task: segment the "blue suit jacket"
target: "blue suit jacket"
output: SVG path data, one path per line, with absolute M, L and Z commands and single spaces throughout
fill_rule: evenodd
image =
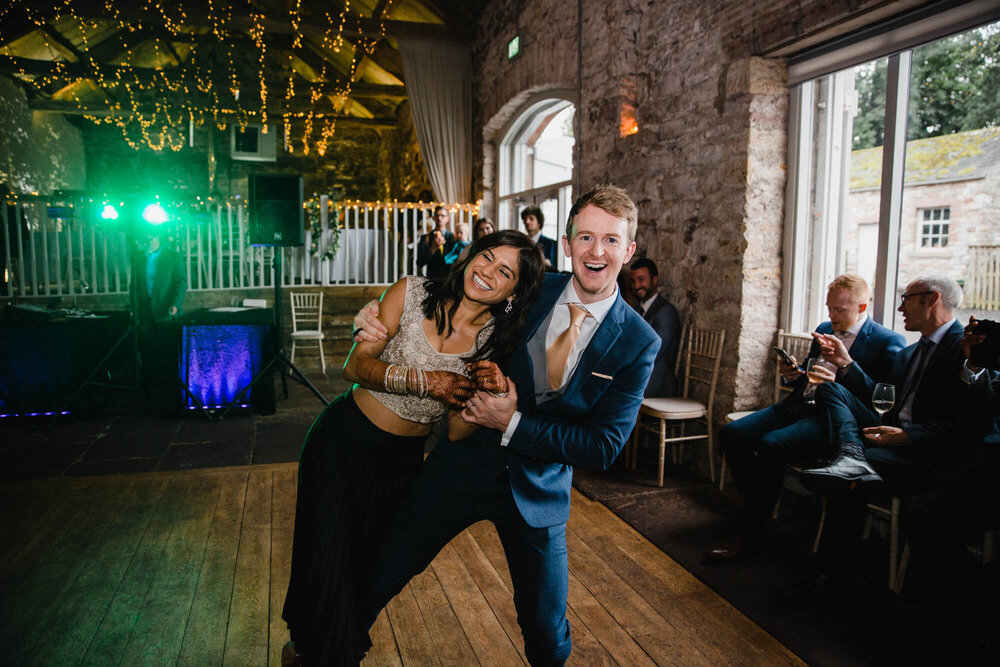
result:
M 868 316 L 848 351 L 856 366 L 860 366 L 868 376 L 876 382 L 890 382 L 894 361 L 906 344 L 905 337 L 875 322 Z M 829 321 L 825 321 L 816 328 L 816 333 L 833 334 L 833 328 Z M 819 344 L 814 340 L 810 346 L 809 358 L 819 357 Z M 803 377 L 796 380 L 802 389 L 805 385 L 807 380 Z M 838 377 L 838 382 L 842 382 L 842 378 Z
M 592 469 L 606 469 L 616 459 L 634 424 L 660 342 L 659 337 L 619 295 L 582 355 L 562 394 L 539 405 L 535 401 L 533 366 L 527 343 L 548 315 L 571 276 L 567 274 L 546 274 L 540 295 L 527 314 L 519 345 L 504 369 L 515 385 L 521 419 L 506 449 L 500 446 L 501 432 L 483 428 L 464 441 L 450 442 L 444 438 L 428 457 L 424 468 L 436 467 L 435 480 L 447 479 L 448 489 L 441 492 L 457 503 L 482 491 L 506 469 L 514 501 L 526 522 L 535 528 L 563 524 L 569 516 L 573 464 Z

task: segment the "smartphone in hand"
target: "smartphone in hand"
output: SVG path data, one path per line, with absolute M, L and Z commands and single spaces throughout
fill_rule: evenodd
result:
M 784 362 L 801 370 L 795 362 L 793 358 L 781 347 L 775 346 L 774 350 Z

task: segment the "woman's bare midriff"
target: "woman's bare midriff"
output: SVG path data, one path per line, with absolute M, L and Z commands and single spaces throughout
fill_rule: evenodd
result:
M 355 384 L 352 395 L 358 407 L 369 420 L 380 429 L 391 434 L 402 436 L 415 436 L 428 435 L 432 429 L 432 425 L 415 422 L 401 418 L 372 396 L 368 390 Z

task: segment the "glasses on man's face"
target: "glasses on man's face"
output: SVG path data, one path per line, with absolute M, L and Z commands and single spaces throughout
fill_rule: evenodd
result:
M 932 291 L 919 291 L 921 292 L 905 293 L 901 294 L 901 303 L 905 304 L 908 298 L 915 296 L 926 295 L 934 293 Z

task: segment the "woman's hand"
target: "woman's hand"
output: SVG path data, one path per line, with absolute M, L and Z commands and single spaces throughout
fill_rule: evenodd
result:
M 447 371 L 425 371 L 428 388 L 428 396 L 441 402 L 453 409 L 463 408 L 466 401 L 474 395 L 476 386 L 473 380 L 460 374 Z
M 481 360 L 466 365 L 467 370 L 471 378 L 475 383 L 478 389 L 500 396 L 505 395 L 508 391 L 508 384 L 506 378 L 496 363 L 489 361 Z

